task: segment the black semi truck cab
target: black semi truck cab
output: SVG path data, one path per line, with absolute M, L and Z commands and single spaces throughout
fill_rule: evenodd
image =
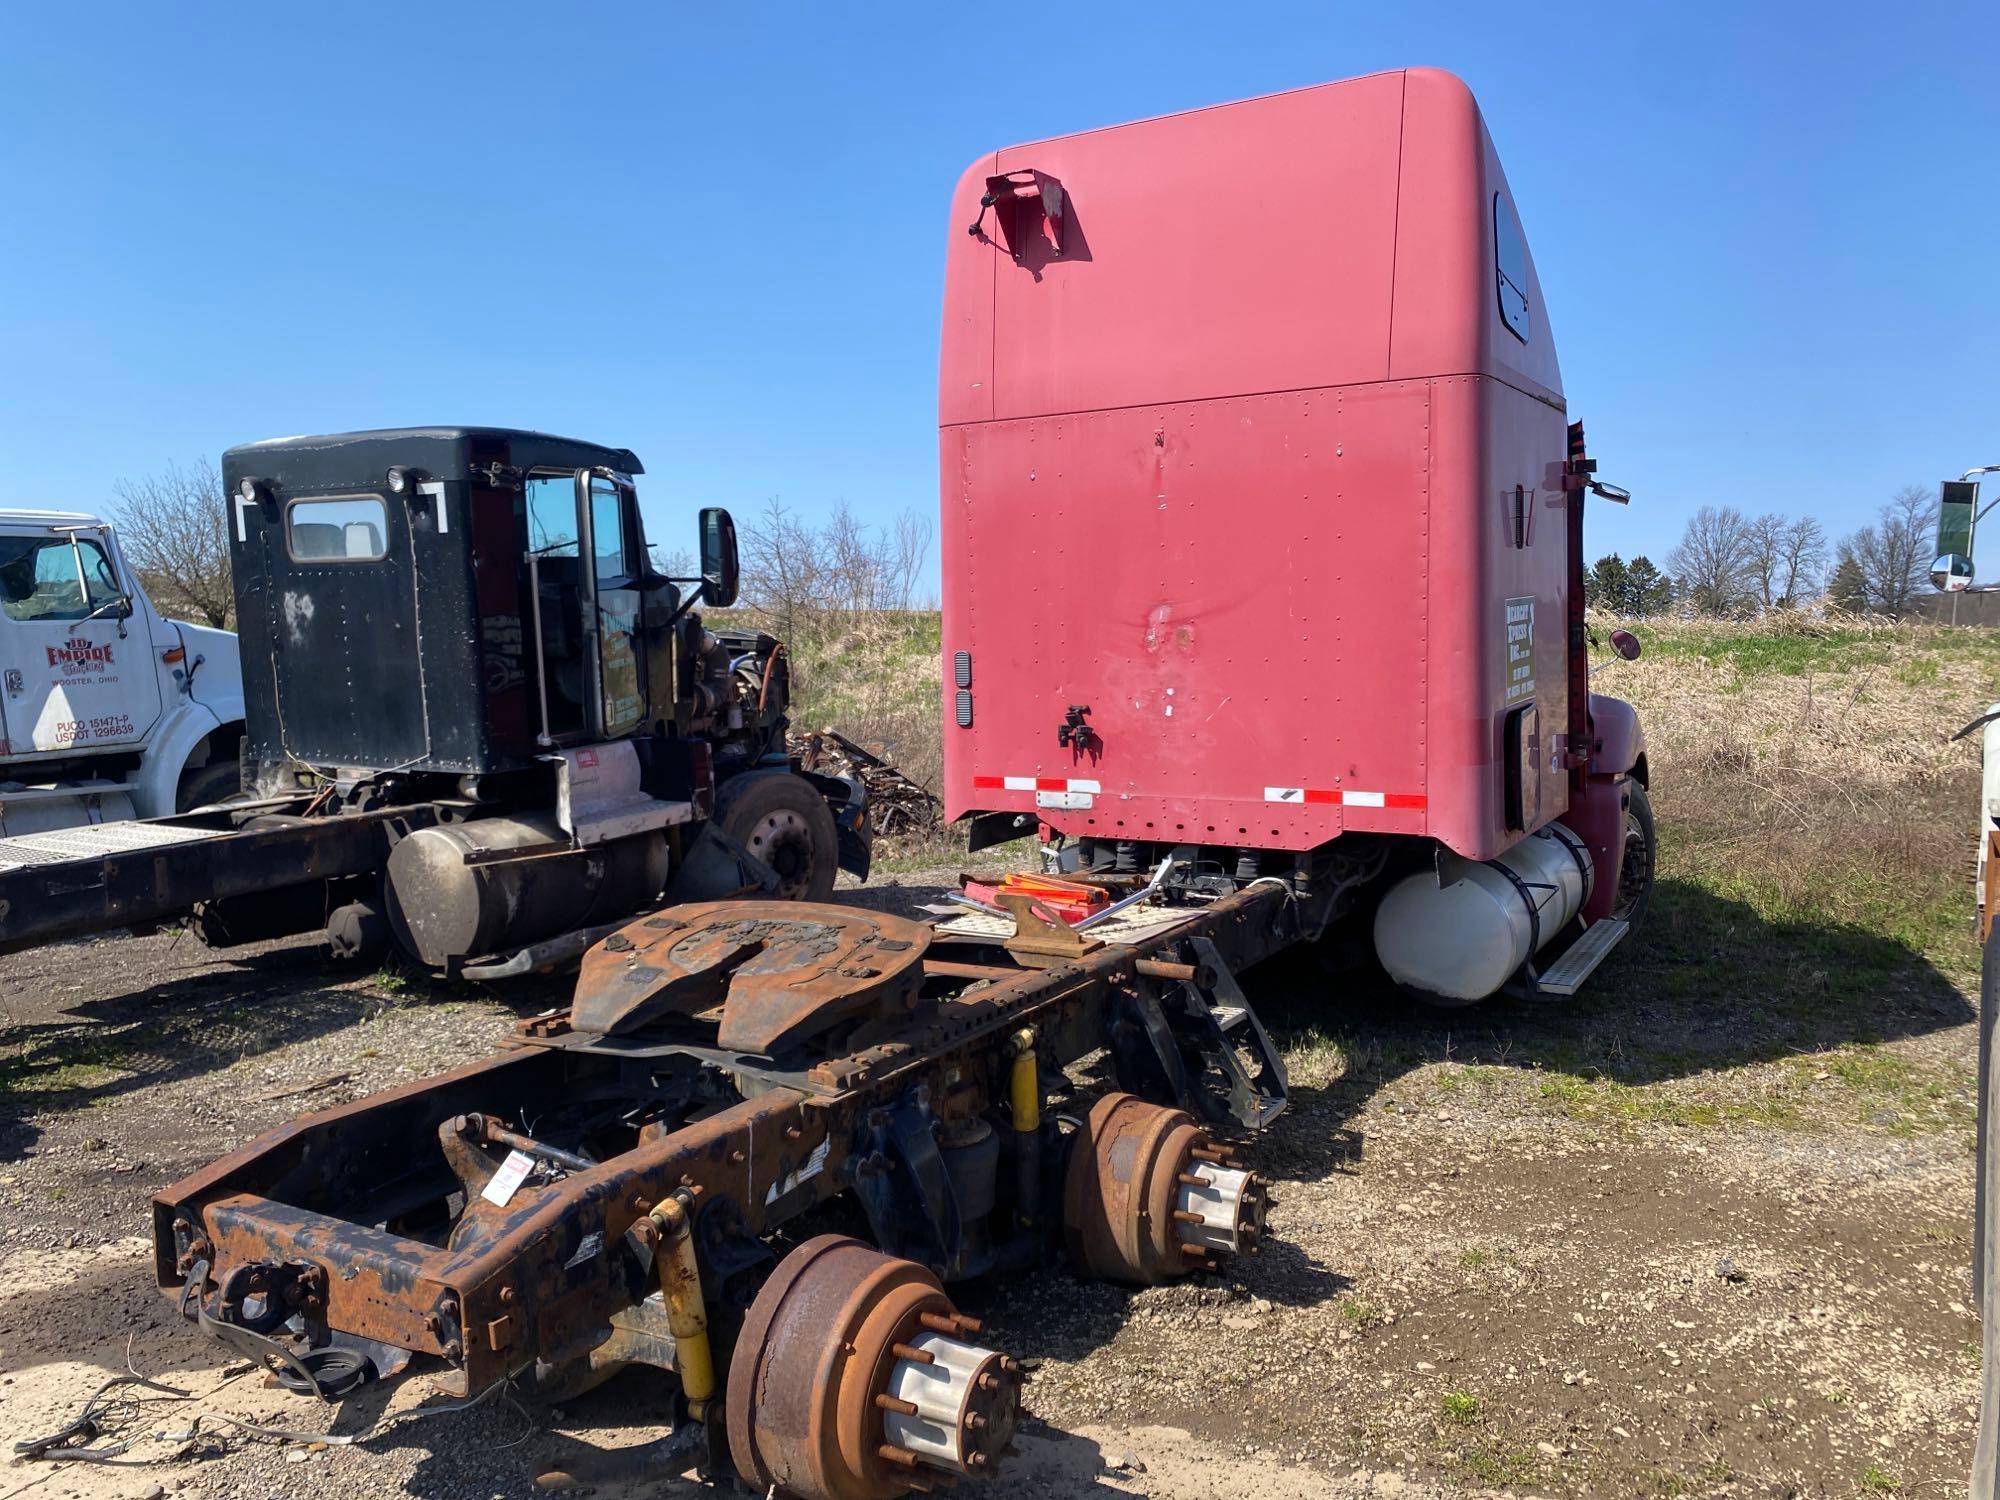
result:
M 663 578 L 651 565 L 636 503 L 637 457 L 631 452 L 538 433 L 475 428 L 417 428 L 265 441 L 232 448 L 224 457 L 235 587 L 246 659 L 270 668 L 247 673 L 252 752 L 261 763 L 486 775 L 531 768 L 553 747 L 688 730 L 704 716 L 677 691 L 676 666 L 700 671 L 700 619 L 688 610 L 696 590 L 718 608 L 734 601 L 733 537 L 725 511 L 703 513 L 706 573 L 702 581 Z
M 202 937 L 217 945 L 325 928 L 337 951 L 375 952 L 390 935 L 420 963 L 489 978 L 577 955 L 598 927 L 655 903 L 754 891 L 823 900 L 840 866 L 866 878 L 870 839 L 865 794 L 857 781 L 806 773 L 786 751 L 790 678 L 782 643 L 762 632 L 709 626 L 696 608 L 733 603 L 739 564 L 729 513 L 705 508 L 698 518 L 699 577 L 671 578 L 654 565 L 638 510 L 633 452 L 531 431 L 475 427 L 421 427 L 266 440 L 229 449 L 222 462 L 244 675 L 244 800 L 226 815 L 134 823 L 55 850 L 0 848 L 0 951 L 193 910 Z

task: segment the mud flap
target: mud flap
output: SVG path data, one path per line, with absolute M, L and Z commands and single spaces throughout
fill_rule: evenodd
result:
M 741 895 L 775 896 L 780 884 L 777 873 L 722 830 L 717 822 L 706 822 L 686 852 L 665 889 L 662 905 L 671 906 L 719 900 Z
M 837 836 L 837 866 L 865 882 L 871 870 L 873 832 L 866 786 L 858 777 L 833 775 L 801 770 L 799 775 L 822 793 L 834 818 Z

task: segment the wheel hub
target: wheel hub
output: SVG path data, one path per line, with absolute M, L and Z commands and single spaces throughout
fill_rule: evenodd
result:
M 780 808 L 769 812 L 754 825 L 746 842 L 748 850 L 772 869 L 779 879 L 779 897 L 792 900 L 805 891 L 812 877 L 814 851 L 812 833 L 805 820 L 793 810 Z
M 1096 1101 L 1073 1145 L 1065 1182 L 1065 1235 L 1074 1262 L 1086 1272 L 1113 1280 L 1150 1286 L 1199 1267 L 1214 1270 L 1219 1255 L 1255 1249 L 1263 1234 L 1267 1200 L 1263 1182 L 1201 1133 L 1187 1113 L 1153 1104 L 1128 1094 L 1111 1093 Z
M 777 1486 L 806 1500 L 885 1500 L 924 1485 L 923 1474 L 991 1475 L 1015 1428 L 1021 1375 L 1014 1361 L 967 1340 L 981 1325 L 957 1312 L 935 1278 L 924 1267 L 888 1256 L 853 1238 L 828 1234 L 801 1245 L 772 1274 L 749 1309 L 731 1362 L 725 1406 L 730 1449 L 739 1469 L 760 1487 Z

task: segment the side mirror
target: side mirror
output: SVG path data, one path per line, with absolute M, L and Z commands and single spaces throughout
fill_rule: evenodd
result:
M 729 511 L 721 508 L 704 508 L 700 513 L 700 566 L 703 579 L 705 602 L 717 608 L 728 608 L 737 598 L 739 578 L 739 562 L 736 532 Z
M 1971 557 L 1958 553 L 1947 553 L 1937 557 L 1931 567 L 1929 576 L 1932 586 L 1940 592 L 1954 593 L 1966 590 L 1973 581 L 1974 573 Z
M 1627 661 L 1634 661 L 1640 658 L 1642 651 L 1641 642 L 1630 630 L 1618 629 L 1611 632 L 1609 639 L 1612 648 L 1619 657 Z

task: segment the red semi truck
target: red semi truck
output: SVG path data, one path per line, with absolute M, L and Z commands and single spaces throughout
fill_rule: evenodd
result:
M 1470 91 L 1449 73 L 1414 68 L 1014 147 L 977 159 L 957 185 L 947 261 L 939 398 L 948 813 L 972 819 L 974 846 L 1039 829 L 1058 868 L 1138 872 L 1174 855 L 1177 881 L 1211 895 L 1266 877 L 1345 883 L 1341 916 L 1372 921 L 1376 953 L 1393 978 L 1427 999 L 1466 1004 L 1510 984 L 1570 993 L 1642 914 L 1654 862 L 1643 735 L 1629 705 L 1587 691 L 1580 510 L 1594 469 L 1568 416 L 1544 297 L 1505 176 Z
M 1003 151 L 974 165 L 954 200 L 941 386 L 948 800 L 983 843 L 1040 831 L 1057 867 L 1154 874 L 1184 904 L 1130 928 L 1065 926 L 1013 892 L 1014 923 L 932 926 L 837 905 L 724 901 L 642 915 L 587 952 L 572 1008 L 530 1018 L 500 1054 L 276 1130 L 155 1196 L 156 1277 L 201 1328 L 325 1400 L 418 1365 L 466 1396 L 514 1378 L 556 1394 L 643 1362 L 677 1374 L 687 1441 L 706 1473 L 807 1500 L 881 1500 L 1003 1468 L 1023 1371 L 950 1302 L 950 1284 L 1069 1258 L 1077 1274 L 1145 1285 L 1214 1268 L 1265 1240 L 1266 1187 L 1238 1151 L 1286 1107 L 1285 1067 L 1234 975 L 1344 922 L 1362 924 L 1391 975 L 1428 999 L 1467 1003 L 1509 985 L 1572 989 L 1642 909 L 1652 868 L 1643 747 L 1630 709 L 1588 693 L 1579 573 L 1588 459 L 1564 409 L 1541 293 L 1478 111 L 1456 79 L 1410 71 Z M 805 1232 L 835 1198 L 867 1240 Z M 1117 1089 L 1097 1097 L 1070 1069 L 1101 1052 Z

